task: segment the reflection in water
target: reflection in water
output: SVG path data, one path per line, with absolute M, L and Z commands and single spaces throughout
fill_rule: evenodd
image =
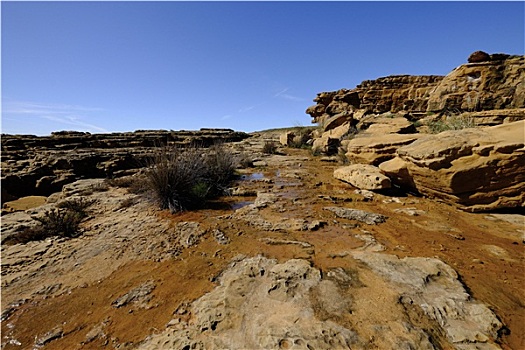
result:
M 255 203 L 252 201 L 243 201 L 239 202 L 233 203 L 231 205 L 232 210 L 237 210 L 246 206 Z
M 264 178 L 264 174 L 262 173 L 252 173 L 254 174 L 249 174 L 243 175 L 241 176 L 241 180 L 247 180 L 245 181 L 254 180 L 259 180 Z

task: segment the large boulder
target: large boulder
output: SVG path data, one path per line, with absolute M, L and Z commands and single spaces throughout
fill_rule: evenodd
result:
M 380 165 L 380 169 L 395 181 L 400 178 L 402 183 L 413 183 L 416 190 L 425 195 L 440 198 L 448 202 L 455 204 L 468 211 L 482 211 L 525 206 L 525 120 L 496 126 L 449 131 L 434 135 L 429 135 L 397 150 L 397 158 Z
M 388 177 L 381 173 L 381 170 L 375 166 L 362 164 L 354 164 L 336 169 L 333 174 L 335 178 L 348 183 L 360 189 L 367 190 L 379 190 L 391 188 L 391 182 Z

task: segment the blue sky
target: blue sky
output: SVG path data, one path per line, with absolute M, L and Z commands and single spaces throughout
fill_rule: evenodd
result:
M 229 128 L 245 131 L 299 125 L 310 125 L 311 120 L 304 112 L 318 92 L 354 87 L 362 81 L 395 74 L 446 74 L 466 61 L 469 54 L 477 50 L 524 55 L 524 2 L 14 2 L 1 1 L 2 133 L 46 135 L 58 130 L 76 130 L 97 133 L 143 129 L 192 130 L 208 127 Z

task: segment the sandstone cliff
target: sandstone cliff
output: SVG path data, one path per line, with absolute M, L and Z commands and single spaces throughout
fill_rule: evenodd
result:
M 316 105 L 309 107 L 306 111 L 312 118 L 312 122 L 324 125 L 326 121 L 335 116 L 343 116 L 350 121 L 357 110 L 364 110 L 360 113 L 408 112 L 417 118 L 433 112 L 459 113 L 463 111 L 478 111 L 513 108 L 525 108 L 525 56 L 500 55 L 487 55 L 488 61 L 468 63 L 456 68 L 446 76 L 419 76 L 401 75 L 384 77 L 373 80 L 364 81 L 354 89 L 343 89 L 336 91 L 319 93 L 315 99 Z

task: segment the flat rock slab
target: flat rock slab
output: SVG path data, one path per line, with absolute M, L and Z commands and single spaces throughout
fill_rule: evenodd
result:
M 372 213 L 361 210 L 339 207 L 326 207 L 323 209 L 327 210 L 332 211 L 337 217 L 351 220 L 355 220 L 371 225 L 373 225 L 385 222 L 387 218 L 386 216 L 380 214 Z
M 391 183 L 389 178 L 381 173 L 380 169 L 372 165 L 360 164 L 353 164 L 335 170 L 333 176 L 335 178 L 348 183 L 362 190 L 379 190 L 391 188 Z

